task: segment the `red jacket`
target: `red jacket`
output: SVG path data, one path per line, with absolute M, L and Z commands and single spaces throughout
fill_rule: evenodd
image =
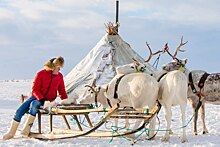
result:
M 44 70 L 40 70 L 42 71 L 38 72 L 33 82 L 32 90 L 32 94 L 37 100 L 41 100 L 43 98 L 46 100 L 50 101 L 50 102 L 56 99 L 57 95 L 57 90 L 59 94 L 61 99 L 66 99 L 67 97 L 67 96 L 64 84 L 63 76 L 60 72 L 58 75 L 54 75 L 53 76 L 52 71 Z

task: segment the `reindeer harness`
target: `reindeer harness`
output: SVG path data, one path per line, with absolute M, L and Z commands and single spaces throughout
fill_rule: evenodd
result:
M 197 91 L 194 85 L 192 76 L 192 72 L 190 72 L 189 75 L 188 79 L 189 77 L 189 86 L 190 86 L 192 91 L 195 95 L 199 97 L 199 102 L 197 106 L 196 111 L 198 110 L 202 103 L 201 99 L 202 95 L 204 98 L 204 94 L 201 92 L 203 87 L 204 87 L 204 84 L 207 78 L 210 74 L 209 74 L 206 72 L 203 74 L 199 81 L 198 86 L 200 89 L 200 91 Z
M 117 90 L 118 92 L 118 87 L 119 83 L 121 80 L 125 75 L 120 76 L 119 78 L 117 78 L 114 91 L 114 98 L 117 99 L 118 97 Z

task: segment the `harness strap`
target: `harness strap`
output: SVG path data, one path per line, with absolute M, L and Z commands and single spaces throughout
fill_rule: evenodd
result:
M 206 71 L 202 76 L 198 84 L 198 86 L 201 90 L 204 86 L 204 84 L 207 78 L 210 74 L 209 75 Z
M 193 83 L 192 74 L 192 72 L 190 72 L 189 75 L 189 84 L 194 94 L 199 97 L 199 100 L 197 106 L 195 110 L 195 113 L 197 113 L 199 109 L 202 104 L 202 95 L 204 98 L 204 96 L 201 91 L 202 91 L 203 86 L 204 88 L 204 83 L 207 78 L 209 75 L 209 74 L 205 72 L 201 78 L 198 85 L 200 89 L 200 91 L 198 92 L 195 87 Z
M 189 77 L 189 85 L 191 88 L 193 93 L 196 94 L 197 92 L 197 91 L 193 83 L 192 74 L 192 72 L 190 72 L 189 75 L 188 79 Z
M 117 92 L 119 83 L 121 80 L 125 75 L 123 75 L 119 77 L 116 81 L 114 92 L 114 98 L 117 99 L 118 97 L 118 96 Z
M 98 104 L 98 92 L 95 91 L 95 105 L 97 108 Z
M 158 112 L 157 113 L 158 115 L 160 111 L 162 106 L 158 99 L 156 101 L 159 108 Z
M 157 82 L 159 82 L 162 78 L 163 77 L 168 73 L 165 73 L 163 74 L 158 78 Z
M 112 107 L 112 106 L 110 101 L 107 97 L 107 102 L 110 107 L 111 109 Z

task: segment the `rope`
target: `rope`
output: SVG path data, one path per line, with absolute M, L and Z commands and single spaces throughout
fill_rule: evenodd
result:
M 159 130 L 160 123 L 159 119 L 157 116 L 159 123 L 159 125 L 157 130 L 150 130 L 145 128 L 145 130 L 144 128 L 142 132 L 140 131 L 142 130 L 140 130 L 136 132 L 141 132 L 141 133 L 134 138 L 134 143 L 136 142 L 135 139 L 136 140 L 145 132 L 148 137 L 149 137 L 149 132 L 156 132 L 153 137 L 147 139 L 149 140 L 156 136 L 157 132 L 162 132 L 171 131 L 171 128 L 170 130 L 162 129 L 164 130 L 160 129 Z M 119 129 L 119 131 L 125 129 L 128 131 L 128 130 L 132 131 L 136 131 L 131 129 L 125 128 L 114 126 L 111 127 L 112 131 L 112 134 L 116 133 L 121 137 L 129 141 L 133 141 L 132 140 L 123 135 L 118 132 Z M 186 125 L 183 126 L 178 128 L 174 128 L 174 129 L 172 127 L 172 130 L 177 130 L 179 129 L 186 128 L 192 120 L 195 115 L 198 111 L 201 105 L 201 97 L 200 95 L 200 99 L 198 104 L 193 115 L 190 119 L 186 124 Z M 112 137 L 109 142 L 110 143 L 112 143 L 114 137 Z M 150 123 L 148 122 L 146 125 L 147 125 Z M 148 111 L 147 109 L 146 112 Z
M 159 54 L 157 58 L 153 64 L 153 68 L 156 63 L 155 69 L 156 68 L 157 69 L 160 57 L 161 54 Z
M 132 129 L 125 128 L 123 127 L 113 126 L 111 127 L 112 131 L 112 135 L 113 134 L 115 133 L 119 135 L 119 137 L 121 137 L 128 141 L 132 141 L 133 140 L 129 138 L 124 135 L 120 134 L 119 131 L 123 130 L 127 131 L 131 131 L 131 132 L 135 131 L 138 132 L 142 132 L 133 139 L 135 140 L 140 137 L 143 133 L 147 131 L 149 129 L 144 128 L 146 129 L 143 129 L 143 131 L 141 130 L 137 131 Z M 110 143 L 112 143 L 114 137 L 113 135 L 109 142 Z
M 148 135 L 146 136 L 149 136 L 149 130 L 145 128 L 141 130 L 136 130 L 123 127 L 124 128 L 116 126 L 111 126 L 112 131 L 112 135 L 114 134 L 115 133 L 119 135 L 119 137 L 121 137 L 128 141 L 134 141 L 135 144 L 135 140 L 137 140 L 144 132 Z M 135 130 L 136 132 L 134 133 L 141 132 L 140 134 L 136 136 L 133 140 L 131 139 L 130 139 L 124 135 L 123 135 L 118 132 L 122 130 L 134 132 Z M 149 110 L 150 109 L 146 108 L 145 113 L 148 114 L 149 114 Z M 113 136 L 112 137 L 109 142 L 110 143 L 112 143 L 114 137 Z M 145 125 L 146 127 L 149 123 L 149 120 Z

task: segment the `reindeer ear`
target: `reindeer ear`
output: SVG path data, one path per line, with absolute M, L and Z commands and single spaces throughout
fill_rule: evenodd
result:
M 183 60 L 185 64 L 188 62 L 188 59 L 185 59 Z

